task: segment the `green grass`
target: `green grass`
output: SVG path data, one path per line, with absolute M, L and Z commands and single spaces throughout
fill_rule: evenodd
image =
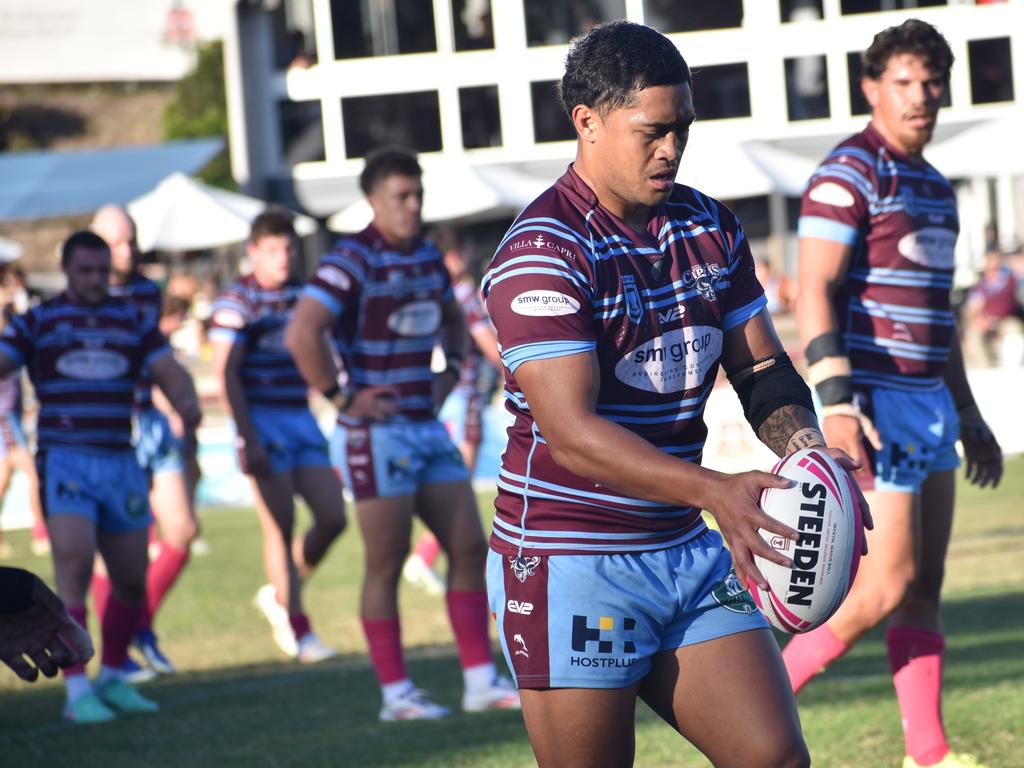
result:
M 194 559 L 157 621 L 165 649 L 183 671 L 145 686 L 164 709 L 159 716 L 127 718 L 105 727 L 77 728 L 58 721 L 64 694 L 58 680 L 26 685 L 0 667 L 0 765 L 13 767 L 226 766 L 472 766 L 510 768 L 535 764 L 518 713 L 457 714 L 441 722 L 382 724 L 376 720 L 379 698 L 356 615 L 361 550 L 355 529 L 348 531 L 307 589 L 307 603 L 319 634 L 342 651 L 340 658 L 312 668 L 286 661 L 272 644 L 266 623 L 249 603 L 262 581 L 258 523 L 251 510 L 206 510 L 201 517 L 212 554 Z M 944 615 L 948 636 L 944 713 L 953 746 L 982 755 L 991 766 L 1024 766 L 1024 517 L 1024 458 L 1009 462 L 1005 484 L 996 493 L 976 491 L 963 485 L 948 563 Z M 802 721 L 816 767 L 897 766 L 902 755 L 902 738 L 881 632 L 876 630 L 804 692 L 799 702 Z M 442 601 L 403 586 L 403 626 L 413 678 L 443 702 L 458 708 L 461 680 Z M 640 704 L 637 719 L 637 766 L 704 766 L 707 761 Z M 49 560 L 24 556 L 12 561 L 53 580 Z M 27 532 L 7 536 L 17 552 L 28 552 Z

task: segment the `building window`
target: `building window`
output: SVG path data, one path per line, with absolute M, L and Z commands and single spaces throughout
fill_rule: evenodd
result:
M 339 59 L 430 52 L 437 50 L 432 0 L 330 0 L 335 58 Z
M 576 139 L 576 134 L 571 122 L 566 115 L 556 89 L 557 81 L 531 82 L 531 97 L 533 118 L 534 140 L 538 143 Z
M 710 2 L 703 0 L 644 0 L 645 19 L 649 25 L 664 33 L 689 32 L 701 30 L 741 27 L 743 19 L 743 0 L 717 0 Z
M 784 59 L 786 85 L 788 117 L 790 121 L 825 118 L 830 117 L 826 59 L 824 55 L 789 58 Z
M 347 158 L 361 157 L 377 146 L 388 144 L 402 146 L 420 153 L 438 151 L 442 148 L 439 103 L 437 91 L 407 93 L 343 98 L 341 105 Z
M 497 85 L 485 86 L 459 88 L 459 97 L 463 147 L 469 149 L 502 146 L 502 138 Z
M 315 64 L 317 60 L 312 13 L 312 6 L 310 0 L 288 0 L 279 4 L 271 13 L 274 47 L 274 63 L 276 69 L 307 68 Z
M 452 14 L 454 33 L 455 51 L 494 49 L 493 26 L 491 8 L 491 0 L 452 0 Z
M 910 10 L 917 8 L 948 5 L 948 0 L 841 0 L 841 13 L 845 15 L 850 14 L 871 13 L 883 11 Z
M 565 44 L 574 37 L 593 28 L 603 22 L 623 18 L 625 14 L 625 0 L 524 0 L 524 6 L 528 46 L 539 46 Z M 514 0 L 499 0 L 503 2 L 509 2 Z
M 315 101 L 293 102 L 279 102 L 279 121 L 283 163 L 288 166 L 293 166 L 299 163 L 324 161 L 325 157 L 321 102 Z
M 749 117 L 751 113 L 748 68 L 747 63 L 737 63 L 696 68 L 693 72 L 693 98 L 697 117 L 700 121 L 729 118 Z
M 824 18 L 822 0 L 780 0 L 780 16 L 783 23 L 795 23 L 820 20 Z
M 968 41 L 968 52 L 972 103 L 978 104 L 1009 101 L 1014 101 L 1014 89 L 1010 38 L 1005 37 Z

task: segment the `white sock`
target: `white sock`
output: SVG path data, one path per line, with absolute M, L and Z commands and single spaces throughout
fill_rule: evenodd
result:
M 381 687 L 384 704 L 389 705 L 400 699 L 415 687 L 410 678 L 405 678 L 399 681 L 382 685 Z
M 76 674 L 65 675 L 64 679 L 66 687 L 68 702 L 73 702 L 88 694 L 93 690 L 90 681 L 85 673 L 78 673 Z
M 490 687 L 494 682 L 496 678 L 496 669 L 493 662 L 488 662 L 483 664 L 477 665 L 463 669 L 464 681 L 464 686 L 467 691 L 478 691 Z
M 121 670 L 106 665 L 102 665 L 96 680 L 98 684 L 104 684 L 115 679 L 121 679 L 122 675 Z

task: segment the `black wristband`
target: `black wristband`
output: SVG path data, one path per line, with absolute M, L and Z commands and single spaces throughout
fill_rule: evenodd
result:
M 969 397 L 969 398 L 963 401 L 956 403 L 955 407 L 958 414 L 962 413 L 965 410 L 976 405 L 976 402 L 973 397 Z
M 0 567 L 0 614 L 19 613 L 28 610 L 33 604 L 32 592 L 34 587 L 36 577 L 28 571 L 18 568 Z
M 826 406 L 853 402 L 853 394 L 852 378 L 848 376 L 834 376 L 820 382 L 814 387 L 822 404 Z
M 322 391 L 322 394 L 324 398 L 332 402 L 335 397 L 342 391 L 340 386 L 336 381 L 332 386 L 327 389 Z
M 845 357 L 847 354 L 841 333 L 833 331 L 821 334 L 813 339 L 808 345 L 805 352 L 807 363 L 811 365 L 827 357 Z

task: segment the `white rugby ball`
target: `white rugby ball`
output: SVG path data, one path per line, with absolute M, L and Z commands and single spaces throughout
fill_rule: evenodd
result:
M 794 567 L 788 568 L 754 555 L 754 561 L 768 583 L 768 589 L 762 589 L 752 582 L 748 585 L 753 599 L 772 626 L 787 633 L 807 632 L 824 623 L 834 614 L 847 594 L 855 578 L 861 555 L 863 532 L 861 513 L 852 479 L 829 455 L 819 448 L 810 448 L 794 452 L 776 464 L 770 471 L 797 482 L 791 489 L 767 488 L 762 491 L 760 502 L 763 512 L 802 533 L 797 542 L 762 529 L 760 533 L 768 544 L 791 559 Z

